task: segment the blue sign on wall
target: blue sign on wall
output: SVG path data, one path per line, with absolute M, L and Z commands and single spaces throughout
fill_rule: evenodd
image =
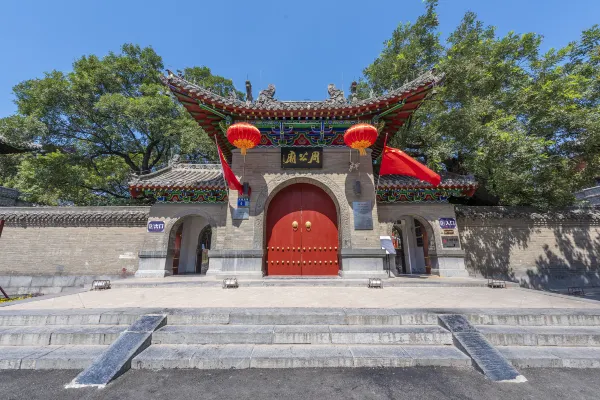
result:
M 249 197 L 239 197 L 237 201 L 238 208 L 239 207 L 250 207 L 250 201 Z
M 456 220 L 453 218 L 440 218 L 439 220 L 439 224 L 442 229 L 455 229 L 456 227 Z
M 147 226 L 148 232 L 155 232 L 157 233 L 164 232 L 165 227 L 165 223 L 162 221 L 150 221 Z

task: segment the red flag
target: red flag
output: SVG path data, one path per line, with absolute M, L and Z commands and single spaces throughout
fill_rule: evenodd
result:
M 441 181 L 441 177 L 433 171 L 406 154 L 406 153 L 398 149 L 385 145 L 379 175 L 388 175 L 393 174 L 411 176 L 430 183 L 435 186 L 439 185 Z
M 230 189 L 236 190 L 240 193 L 244 192 L 241 184 L 229 166 L 222 153 L 219 146 L 217 145 L 219 155 L 223 171 L 224 178 L 228 185 Z

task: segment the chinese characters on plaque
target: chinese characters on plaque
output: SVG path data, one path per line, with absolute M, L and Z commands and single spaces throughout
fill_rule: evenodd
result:
M 322 168 L 323 164 L 323 149 L 320 147 L 299 147 L 295 148 L 281 148 L 281 168 Z

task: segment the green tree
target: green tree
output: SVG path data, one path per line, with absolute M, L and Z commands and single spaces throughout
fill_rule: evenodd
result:
M 376 93 L 395 88 L 403 82 L 402 74 L 411 79 L 410 70 L 420 71 L 434 66 L 445 74 L 445 81 L 415 114 L 408 129 L 401 129 L 391 144 L 410 150 L 413 155 L 424 158 L 432 168 L 464 174 L 474 173 L 482 187 L 475 198 L 508 205 L 532 205 L 545 208 L 565 206 L 573 201 L 573 191 L 591 183 L 591 177 L 598 168 L 598 123 L 600 119 L 598 87 L 599 29 L 595 27 L 583 33 L 581 40 L 559 50 L 553 50 L 541 55 L 539 49 L 543 37 L 531 33 L 520 35 L 511 32 L 503 37 L 497 37 L 494 27 L 486 26 L 471 12 L 467 12 L 459 26 L 449 36 L 445 46 L 439 46 L 435 13 L 436 1 L 429 1 L 424 15 L 413 25 L 401 24 L 376 61 L 364 70 L 364 84 Z
M 22 157 L 16 173 L 14 167 L 0 183 L 9 185 L 31 194 L 32 201 L 55 205 L 60 201 L 71 201 L 77 204 L 109 204 L 130 202 L 127 185 L 129 174 L 146 173 L 164 165 L 174 153 L 189 153 L 189 159 L 215 159 L 216 151 L 213 143 L 179 103 L 173 99 L 170 93 L 160 80 L 163 69 L 162 58 L 152 49 L 126 43 L 119 54 L 111 53 L 101 58 L 94 55 L 84 56 L 74 62 L 72 72 L 51 71 L 42 78 L 24 81 L 13 88 L 19 115 L 0 120 L 0 134 L 14 130 L 15 124 L 37 124 L 35 129 L 24 129 L 50 149 L 47 154 L 35 157 L 29 156 Z M 235 90 L 231 81 L 211 74 L 207 67 L 185 69 L 195 82 L 218 92 L 230 92 Z

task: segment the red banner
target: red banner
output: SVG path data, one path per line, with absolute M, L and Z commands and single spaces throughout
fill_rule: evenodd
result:
M 386 145 L 384 149 L 379 175 L 388 175 L 392 174 L 399 175 L 411 176 L 430 183 L 435 186 L 439 185 L 442 177 L 427 167 L 400 150 Z
M 222 153 L 219 146 L 217 145 L 219 155 L 223 171 L 224 178 L 227 183 L 229 188 L 234 190 L 238 190 L 240 194 L 243 192 L 243 188 L 241 184 L 229 166 Z

